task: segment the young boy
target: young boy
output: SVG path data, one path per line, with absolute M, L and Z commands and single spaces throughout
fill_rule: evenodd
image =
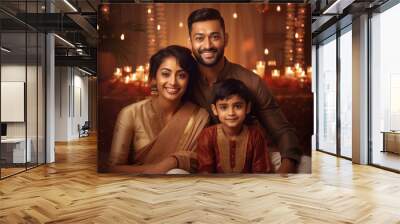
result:
M 241 81 L 233 79 L 227 79 L 215 85 L 213 95 L 213 99 L 211 107 L 213 114 L 217 117 L 220 123 L 204 129 L 198 138 L 197 155 L 199 164 L 198 173 L 263 173 L 271 171 L 271 167 L 263 136 L 260 130 L 255 126 L 249 126 L 245 124 L 249 122 L 249 114 L 251 110 L 251 96 L 248 89 Z

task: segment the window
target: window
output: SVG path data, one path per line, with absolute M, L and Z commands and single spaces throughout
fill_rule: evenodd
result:
M 400 170 L 400 156 L 396 150 L 400 148 L 400 105 L 399 101 L 400 89 L 400 70 L 398 57 L 400 50 L 400 44 L 398 39 L 400 35 L 400 30 L 393 27 L 398 27 L 398 21 L 400 21 L 400 5 L 397 5 L 379 14 L 375 14 L 371 19 L 371 70 L 371 100 L 370 98 L 371 109 L 370 114 L 372 123 L 371 128 L 372 152 L 371 156 L 373 164 L 397 170 Z M 385 132 L 391 135 L 398 136 L 391 139 L 385 138 Z M 389 149 L 389 144 L 392 146 Z
M 343 33 L 340 37 L 340 155 L 345 157 L 352 158 L 352 37 L 351 26 L 349 26 Z
M 336 154 L 336 135 L 337 130 L 336 125 L 336 79 L 336 40 L 334 35 L 332 38 L 325 43 L 319 45 L 318 52 L 318 57 L 317 61 L 318 65 L 318 91 L 317 95 L 318 103 L 318 145 L 318 149 L 324 151 Z

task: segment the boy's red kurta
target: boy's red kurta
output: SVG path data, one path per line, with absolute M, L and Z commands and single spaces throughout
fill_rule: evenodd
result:
M 271 171 L 271 165 L 268 153 L 266 153 L 266 144 L 260 130 L 255 126 L 244 126 L 242 131 L 235 141 L 230 141 L 224 133 L 220 124 L 218 124 L 204 129 L 198 138 L 197 155 L 198 161 L 199 163 L 198 172 L 203 173 L 265 173 Z

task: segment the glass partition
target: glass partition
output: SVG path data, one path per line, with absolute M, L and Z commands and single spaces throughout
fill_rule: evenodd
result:
M 1 52 L 0 63 L 1 69 L 0 78 L 1 84 L 0 88 L 1 92 L 1 97 L 0 102 L 2 134 L 0 149 L 0 178 L 4 178 L 36 166 L 45 162 L 45 60 L 46 56 L 45 49 L 45 35 L 39 31 L 17 19 L 13 15 L 15 14 L 24 15 L 25 12 L 32 13 L 40 13 L 44 10 L 38 5 L 43 5 L 45 1 L 33 1 L 29 2 L 25 1 L 3 2 L 2 0 L 0 7 L 7 11 L 14 10 L 14 13 L 9 13 L 0 12 L 0 19 L 9 21 L 6 23 L 0 22 L 0 38 Z
M 372 61 L 371 65 L 372 69 L 371 76 L 371 130 L 372 149 L 371 160 L 372 164 L 400 171 L 400 100 L 398 99 L 400 94 L 400 71 L 398 59 L 398 53 L 400 50 L 400 43 L 397 41 L 400 34 L 400 30 L 393 27 L 398 27 L 398 21 L 400 21 L 400 6 L 399 4 L 381 13 L 374 15 L 371 19 L 371 27 L 372 31 L 371 44 L 371 57 Z
M 318 91 L 317 95 L 318 105 L 318 143 L 317 149 L 336 154 L 336 135 L 337 131 L 336 118 L 336 76 L 337 78 L 336 69 L 336 37 L 334 36 L 323 43 L 319 45 L 317 52 L 318 56 L 317 62 L 318 64 Z
M 26 130 L 26 88 L 26 83 L 27 67 L 26 62 L 27 58 L 26 45 L 26 32 L 16 32 L 4 33 L 1 34 L 1 43 L 2 49 L 1 54 L 1 120 L 3 125 L 6 125 L 6 133 L 2 134 L 1 147 L 2 168 L 1 172 L 2 178 L 22 171 L 26 169 L 26 161 L 30 162 L 31 150 L 27 151 Z
M 340 154 L 345 157 L 352 158 L 352 35 L 351 26 L 344 31 L 340 37 Z

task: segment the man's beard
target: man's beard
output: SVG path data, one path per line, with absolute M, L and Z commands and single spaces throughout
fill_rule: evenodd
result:
M 224 54 L 224 49 L 220 50 L 222 51 L 218 51 L 218 49 L 214 48 L 208 48 L 210 49 L 205 49 L 197 51 L 195 51 L 194 55 L 198 63 L 207 67 L 212 67 L 214 66 L 223 58 Z M 210 63 L 205 62 L 201 56 L 201 54 L 204 52 L 216 52 L 216 57 L 214 62 Z

